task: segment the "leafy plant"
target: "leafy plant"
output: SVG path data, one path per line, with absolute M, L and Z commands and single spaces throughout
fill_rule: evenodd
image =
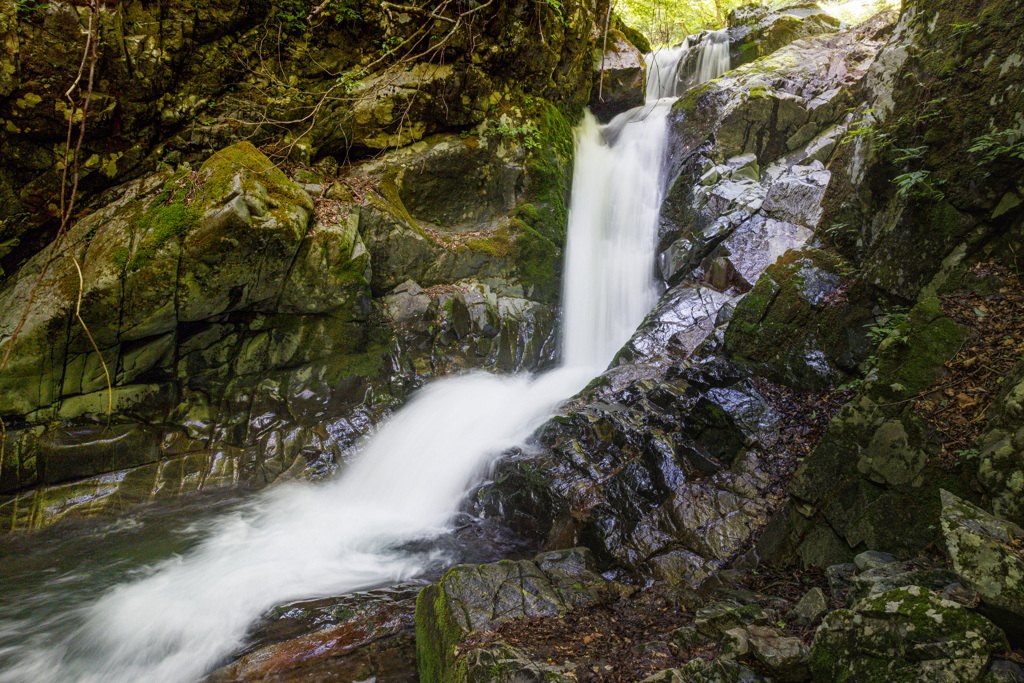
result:
M 956 455 L 963 460 L 972 460 L 978 458 L 980 454 L 979 450 L 974 448 L 964 449 L 956 451 Z
M 898 175 L 892 180 L 897 186 L 897 197 L 904 198 L 911 196 L 915 196 L 937 200 L 942 199 L 945 194 L 935 188 L 933 183 L 929 182 L 931 171 L 920 170 Z
M 980 136 L 974 140 L 968 152 L 982 154 L 982 163 L 991 163 L 999 157 L 1004 155 L 1024 161 L 1024 138 L 1019 130 L 1005 129 Z
M 867 334 L 872 343 L 876 345 L 880 344 L 883 340 L 890 336 L 895 329 L 906 320 L 909 313 L 909 309 L 897 306 L 886 312 L 874 325 L 870 326 Z
M 927 146 L 918 146 L 920 147 L 904 148 L 893 148 L 893 161 L 897 163 L 903 163 L 921 158 L 927 150 Z
M 529 151 L 535 152 L 541 150 L 541 136 L 537 125 L 531 121 L 526 121 L 518 125 L 514 123 L 506 116 L 502 116 L 497 122 L 496 126 L 488 128 L 485 134 L 488 137 L 495 137 L 502 140 L 515 141 L 521 141 Z

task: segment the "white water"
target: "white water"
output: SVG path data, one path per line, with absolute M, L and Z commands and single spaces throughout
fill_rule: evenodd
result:
M 540 377 L 500 377 L 479 373 L 441 380 L 423 389 L 369 441 L 356 461 L 334 480 L 320 485 L 287 484 L 257 496 L 242 509 L 215 521 L 198 548 L 148 567 L 142 578 L 116 586 L 74 613 L 47 617 L 52 623 L 68 619 L 79 625 L 72 635 L 40 627 L 15 652 L 0 650 L 13 663 L 0 673 L 1 683 L 178 683 L 197 679 L 244 643 L 246 630 L 270 607 L 298 599 L 349 592 L 415 576 L 434 558 L 402 548 L 406 543 L 443 534 L 467 489 L 509 448 L 522 442 L 567 398 L 604 369 L 656 301 L 652 272 L 663 181 L 661 174 L 671 100 L 659 100 L 621 115 L 604 128 L 588 115 L 576 133 L 576 161 L 567 250 L 564 301 L 564 366 Z M 23 625 L 4 619 L 0 608 L 0 639 Z
M 649 102 L 661 98 L 679 96 L 692 86 L 712 80 L 728 71 L 730 67 L 729 40 L 727 29 L 708 32 L 699 42 L 692 35 L 676 46 L 660 49 L 645 56 L 648 73 L 646 98 Z

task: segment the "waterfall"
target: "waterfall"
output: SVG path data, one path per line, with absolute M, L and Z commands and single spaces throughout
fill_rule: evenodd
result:
M 690 36 L 677 46 L 657 50 L 645 56 L 648 74 L 646 96 L 647 101 L 668 97 L 678 97 L 689 88 L 714 79 L 728 71 L 730 67 L 729 42 L 728 31 L 724 29 L 705 33 L 701 36 Z
M 576 153 L 565 270 L 562 367 L 541 376 L 498 377 L 481 372 L 439 380 L 421 390 L 365 443 L 355 461 L 335 479 L 319 484 L 287 483 L 259 494 L 238 509 L 211 522 L 204 538 L 191 552 L 155 563 L 97 598 L 74 595 L 54 580 L 42 590 L 4 596 L 0 609 L 0 683 L 179 683 L 196 680 L 244 644 L 247 631 L 269 607 L 300 599 L 340 594 L 410 578 L 440 559 L 430 551 L 408 550 L 408 542 L 444 534 L 466 490 L 508 449 L 523 442 L 564 401 L 605 368 L 657 300 L 653 273 L 668 117 L 679 82 L 679 67 L 685 54 L 698 58 L 697 76 L 718 75 L 728 61 L 728 45 L 715 32 L 693 49 L 687 46 L 653 55 L 647 103 L 600 127 L 588 113 L 576 132 Z M 34 623 L 11 605 L 33 601 Z M 73 583 L 73 572 L 60 578 Z

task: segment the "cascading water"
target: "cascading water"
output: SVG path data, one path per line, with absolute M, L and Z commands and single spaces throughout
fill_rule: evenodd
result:
M 728 31 L 724 29 L 705 33 L 702 38 L 689 37 L 677 46 L 660 49 L 645 55 L 648 76 L 646 91 L 647 102 L 666 97 L 677 97 L 691 87 L 714 79 L 728 71 L 730 67 L 729 42 Z
M 135 578 L 108 589 L 98 598 L 77 588 L 87 571 L 101 572 L 107 567 L 77 568 L 19 590 L 0 578 L 0 683 L 62 683 L 179 682 L 195 680 L 244 643 L 247 628 L 269 607 L 297 599 L 344 593 L 409 578 L 440 558 L 402 548 L 411 541 L 443 534 L 468 487 L 507 449 L 523 441 L 566 398 L 603 370 L 653 305 L 657 295 L 652 276 L 663 183 L 661 173 L 671 100 L 662 98 L 679 80 L 653 75 L 647 105 L 621 115 L 603 128 L 588 114 L 576 134 L 576 158 L 565 271 L 563 367 L 539 377 L 500 377 L 479 373 L 438 381 L 425 388 L 370 439 L 354 463 L 335 479 L 320 485 L 286 484 L 261 494 L 240 508 L 208 524 L 203 539 L 189 552 L 134 571 Z M 686 47 L 664 65 L 675 74 Z M 702 44 L 717 50 L 720 42 L 705 40 Z

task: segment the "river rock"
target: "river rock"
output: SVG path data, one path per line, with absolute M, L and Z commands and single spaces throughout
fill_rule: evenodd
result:
M 842 681 L 908 681 L 979 680 L 988 668 L 993 654 L 1003 652 L 1008 646 L 1004 633 L 985 618 L 967 610 L 958 604 L 944 600 L 925 588 L 910 586 L 888 591 L 876 596 L 858 601 L 849 609 L 838 610 L 827 615 L 815 635 L 811 649 L 810 670 L 816 680 Z

